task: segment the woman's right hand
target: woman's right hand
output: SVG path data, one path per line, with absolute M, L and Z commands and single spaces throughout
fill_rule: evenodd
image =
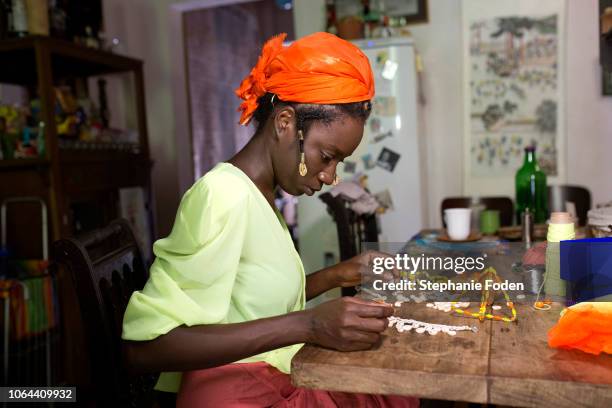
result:
M 322 304 L 308 311 L 310 315 L 311 327 L 308 342 L 341 351 L 352 351 L 369 349 L 380 340 L 380 334 L 388 325 L 387 317 L 393 315 L 393 306 L 374 302 L 352 297 L 343 297 Z

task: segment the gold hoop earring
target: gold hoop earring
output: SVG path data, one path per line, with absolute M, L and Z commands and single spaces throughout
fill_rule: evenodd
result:
M 334 186 L 338 185 L 340 181 L 340 177 L 336 174 L 335 173 L 332 183 L 333 187 Z
M 299 173 L 302 177 L 306 176 L 308 171 L 305 163 L 304 144 L 304 138 L 302 130 L 298 130 L 299 142 L 300 158 L 299 169 Z

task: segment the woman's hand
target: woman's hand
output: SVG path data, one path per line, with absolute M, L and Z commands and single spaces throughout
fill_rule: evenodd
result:
M 376 251 L 367 251 L 350 259 L 308 275 L 306 279 L 306 292 L 307 300 L 311 299 L 331 289 L 339 287 L 350 287 L 365 283 L 369 283 L 376 279 L 382 279 L 386 281 L 392 281 L 399 278 L 401 271 L 395 270 L 385 271 L 382 275 L 373 274 L 373 260 L 378 257 L 383 258 L 393 257 L 391 255 Z
M 393 314 L 393 306 L 349 297 L 343 297 L 322 304 L 307 311 L 310 316 L 311 327 L 307 342 L 342 351 L 352 351 L 369 349 L 380 340 L 380 334 L 388 325 L 387 317 Z
M 381 279 L 387 281 L 391 281 L 400 277 L 400 271 L 395 269 L 386 271 L 382 275 L 377 275 L 372 272 L 373 263 L 375 258 L 387 258 L 392 256 L 382 252 L 370 250 L 363 253 L 338 264 L 332 267 L 333 279 L 336 287 L 351 287 L 361 284 L 363 281 L 368 282 L 374 279 Z

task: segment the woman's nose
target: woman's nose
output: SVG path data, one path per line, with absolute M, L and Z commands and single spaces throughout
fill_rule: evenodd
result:
M 331 185 L 333 182 L 335 174 L 335 172 L 332 173 L 331 175 L 324 171 L 320 171 L 318 175 L 318 180 L 327 185 Z M 331 170 L 335 171 L 335 169 L 335 168 Z

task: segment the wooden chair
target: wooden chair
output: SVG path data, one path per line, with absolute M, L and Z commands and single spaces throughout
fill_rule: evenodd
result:
M 500 212 L 500 226 L 508 226 L 513 225 L 514 213 L 514 208 L 513 201 L 508 197 L 496 196 L 494 197 L 481 197 L 480 202 L 484 205 L 486 209 L 497 210 Z M 446 227 L 444 220 L 444 210 L 448 208 L 469 208 L 472 200 L 470 197 L 450 197 L 444 199 L 441 204 L 441 216 L 443 227 Z
M 378 232 L 375 214 L 367 215 L 358 214 L 350 209 L 348 202 L 339 196 L 334 197 L 329 193 L 323 193 L 319 197 L 327 206 L 328 211 L 334 220 L 336 224 L 338 236 L 340 253 L 340 260 L 343 261 L 355 256 L 362 252 L 363 246 L 363 242 L 378 242 Z M 355 294 L 354 288 L 342 288 L 342 296 L 351 296 Z
M 139 407 L 154 406 L 153 386 L 157 376 L 150 375 L 134 377 L 129 375 L 124 366 L 121 345 L 122 320 L 131 293 L 143 287 L 148 277 L 147 270 L 134 236 L 126 220 L 116 220 L 106 227 L 78 238 L 61 239 L 53 244 L 53 260 L 66 267 L 72 278 L 76 288 L 91 358 L 91 368 L 92 378 L 95 389 L 93 393 L 98 406 Z
M 585 187 L 569 185 L 559 185 L 555 186 L 548 186 L 548 204 L 549 212 L 560 211 L 566 211 L 566 202 L 570 202 L 575 203 L 576 215 L 579 219 L 579 225 L 584 226 L 587 222 L 587 214 L 591 207 L 591 195 L 589 190 Z

